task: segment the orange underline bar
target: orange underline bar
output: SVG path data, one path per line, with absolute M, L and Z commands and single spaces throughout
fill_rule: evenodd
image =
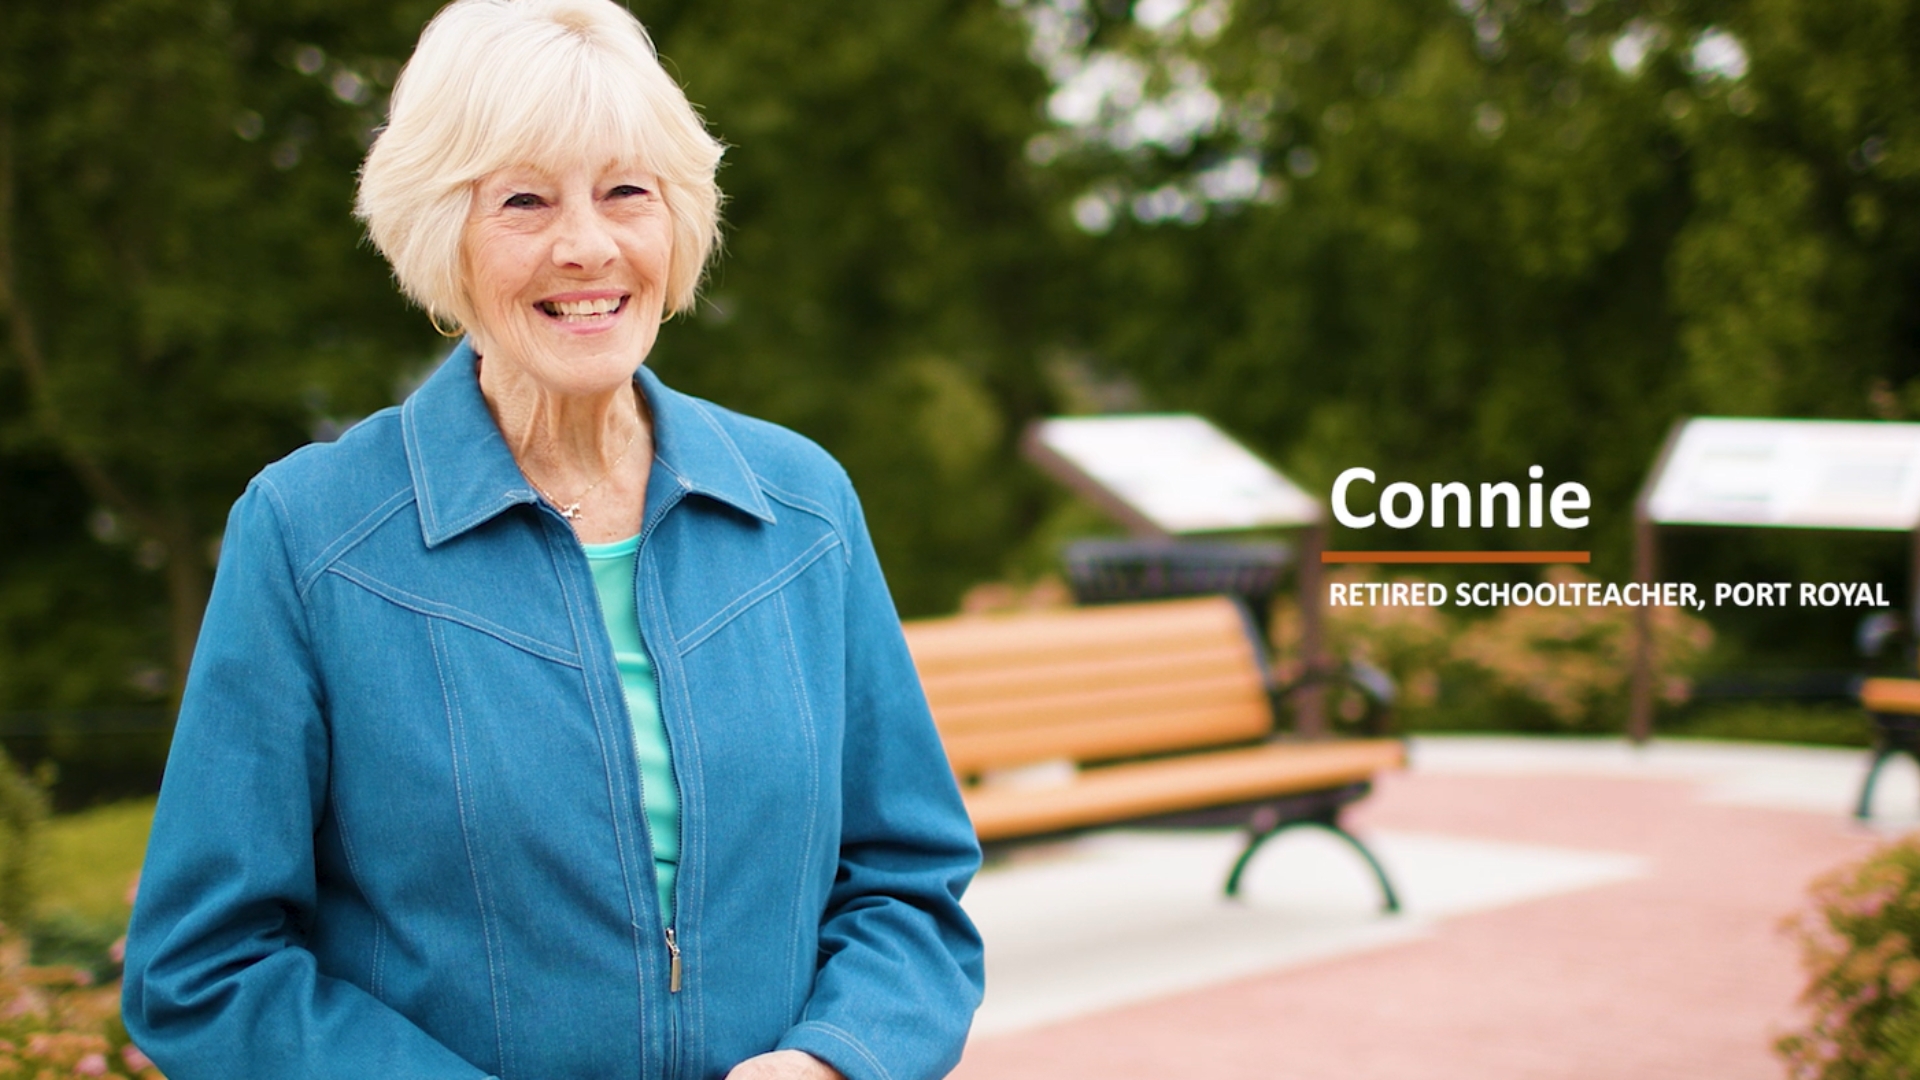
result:
M 1589 564 L 1592 558 L 1589 551 L 1322 551 L 1320 561 L 1324 564 Z

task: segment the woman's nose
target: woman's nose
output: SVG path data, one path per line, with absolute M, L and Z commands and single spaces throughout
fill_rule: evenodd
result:
M 617 258 L 617 247 L 609 224 L 592 199 L 575 200 L 563 210 L 555 224 L 556 232 L 553 249 L 553 260 L 559 265 L 590 270 L 601 270 Z

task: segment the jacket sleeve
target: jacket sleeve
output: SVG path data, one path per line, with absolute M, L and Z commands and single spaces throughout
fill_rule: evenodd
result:
M 779 1046 L 803 1050 L 831 1064 L 851 1080 L 922 1080 L 944 1076 L 956 1065 L 984 985 L 981 939 L 960 906 L 961 895 L 980 864 L 980 851 L 934 726 L 859 508 L 849 486 L 845 498 L 849 553 L 846 644 L 846 709 L 839 869 L 820 928 L 821 963 L 802 1022 L 790 1030 Z
M 220 561 L 174 735 L 127 942 L 122 1014 L 132 1039 L 174 1080 L 289 1078 L 476 1080 L 486 1075 L 358 987 L 321 973 L 305 943 L 316 909 L 314 835 L 326 809 L 329 752 L 322 693 L 275 490 L 265 478 L 256 480 L 230 514 Z

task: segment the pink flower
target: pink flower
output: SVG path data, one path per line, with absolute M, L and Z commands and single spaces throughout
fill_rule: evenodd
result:
M 153 1067 L 153 1063 L 143 1052 L 134 1045 L 130 1044 L 122 1048 L 121 1055 L 123 1060 L 129 1069 L 136 1072 Z
M 107 1076 L 108 1066 L 104 1055 L 96 1052 L 87 1054 L 79 1060 L 74 1067 L 74 1074 L 84 1076 Z

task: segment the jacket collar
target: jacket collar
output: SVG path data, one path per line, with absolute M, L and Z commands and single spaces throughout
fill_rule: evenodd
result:
M 776 521 L 761 482 L 709 403 L 666 387 L 652 370 L 642 365 L 635 376 L 652 413 L 655 462 L 649 481 L 648 520 L 667 491 L 663 470 L 673 473 L 686 493 L 711 498 L 771 525 Z
M 464 339 L 421 387 L 408 397 L 401 409 L 403 437 L 425 541 L 432 548 L 487 521 L 514 506 L 540 501 L 515 461 L 481 393 L 473 350 Z M 648 520 L 664 502 L 684 494 L 704 495 L 771 524 L 775 519 L 758 480 L 739 449 L 704 402 L 669 389 L 644 365 L 634 376 L 652 411 L 655 460 L 649 483 L 647 514 Z

